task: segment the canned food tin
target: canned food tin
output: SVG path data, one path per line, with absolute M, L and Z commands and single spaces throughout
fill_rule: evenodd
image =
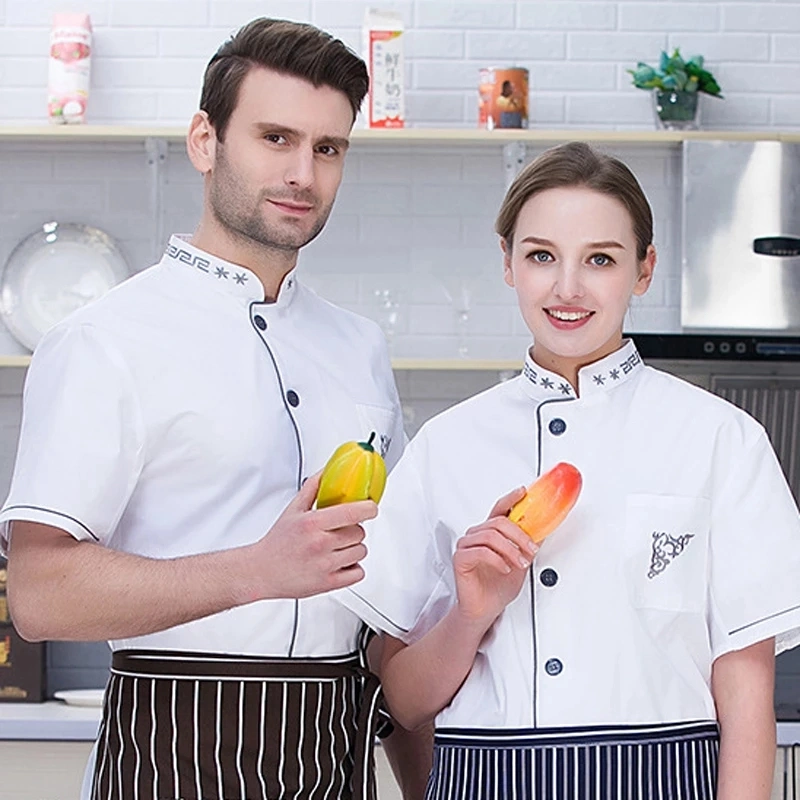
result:
M 480 69 L 479 100 L 479 127 L 488 129 L 501 128 L 528 128 L 528 70 L 524 68 L 492 68 Z

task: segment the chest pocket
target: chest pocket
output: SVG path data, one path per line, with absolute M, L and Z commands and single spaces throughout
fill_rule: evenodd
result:
M 627 496 L 625 528 L 625 573 L 632 603 L 636 607 L 685 612 L 701 612 L 705 609 L 710 509 L 709 501 L 703 498 L 644 494 L 632 494 Z
M 365 404 L 357 404 L 356 408 L 360 427 L 360 434 L 364 441 L 368 440 L 371 434 L 375 433 L 373 445 L 378 453 L 385 457 L 391 444 L 393 433 L 395 411 L 391 408 Z

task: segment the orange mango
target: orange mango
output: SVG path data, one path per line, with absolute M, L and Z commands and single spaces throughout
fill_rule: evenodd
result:
M 539 543 L 557 528 L 575 504 L 582 488 L 582 475 L 575 466 L 565 462 L 560 462 L 529 486 L 525 496 L 513 506 L 508 515 L 509 519 L 517 524 L 534 542 Z

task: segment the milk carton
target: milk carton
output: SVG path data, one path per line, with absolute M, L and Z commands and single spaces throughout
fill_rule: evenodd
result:
M 56 13 L 53 18 L 50 36 L 48 91 L 48 114 L 50 121 L 57 124 L 85 122 L 86 107 L 89 93 L 92 31 L 89 14 L 77 13 Z
M 373 128 L 404 128 L 404 86 L 403 35 L 404 27 L 402 19 L 398 14 L 392 12 L 367 9 L 363 29 L 363 55 L 368 67 L 370 78 L 370 89 L 364 114 L 366 127 Z

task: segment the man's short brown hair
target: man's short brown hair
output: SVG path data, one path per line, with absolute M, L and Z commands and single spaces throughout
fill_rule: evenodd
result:
M 221 45 L 206 67 L 201 95 L 200 108 L 206 112 L 219 140 L 223 140 L 227 125 L 238 100 L 240 86 L 248 72 L 255 67 L 262 67 L 305 80 L 316 87 L 327 86 L 342 92 L 348 99 L 352 108 L 354 121 L 370 85 L 366 64 L 341 41 L 312 25 L 284 20 L 260 18 L 249 22 Z

